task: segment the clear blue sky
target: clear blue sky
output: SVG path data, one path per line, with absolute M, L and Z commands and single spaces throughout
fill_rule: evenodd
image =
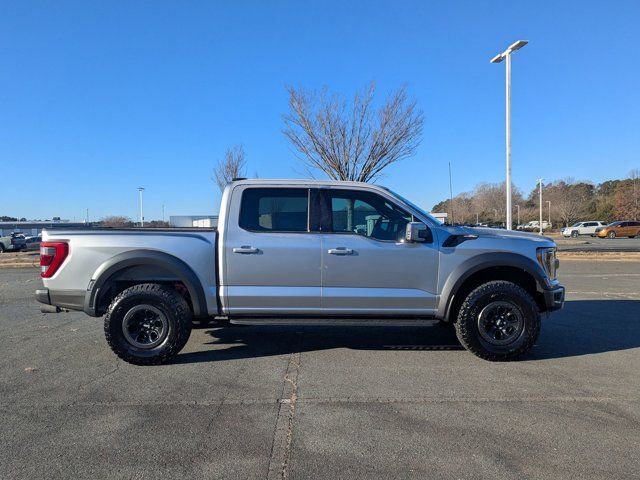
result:
M 286 83 L 315 89 L 324 85 L 348 94 L 374 80 L 382 94 L 405 83 L 427 116 L 423 142 L 416 156 L 390 168 L 382 182 L 428 208 L 448 195 L 447 164 L 453 163 L 454 193 L 472 189 L 480 181 L 498 182 L 504 179 L 504 65 L 489 64 L 489 59 L 519 37 L 531 42 L 513 57 L 513 182 L 528 193 L 539 176 L 551 179 L 571 177 L 597 182 L 625 176 L 632 168 L 640 168 L 640 49 L 636 40 L 640 21 L 640 1 L 495 2 L 489 1 L 343 2 L 148 1 L 4 2 L 0 3 L 0 214 L 32 218 L 82 218 L 88 206 L 92 220 L 113 213 L 137 218 L 137 186 L 144 185 L 147 220 L 160 217 L 163 202 L 168 214 L 216 213 L 220 195 L 211 179 L 212 166 L 228 146 L 244 143 L 251 175 L 274 178 L 296 177 L 294 155 L 282 134 L 281 116 L 287 109 Z

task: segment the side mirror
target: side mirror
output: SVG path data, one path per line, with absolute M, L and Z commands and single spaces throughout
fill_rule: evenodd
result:
M 408 242 L 420 242 L 431 241 L 431 232 L 425 224 L 421 222 L 409 222 L 406 226 L 405 240 Z

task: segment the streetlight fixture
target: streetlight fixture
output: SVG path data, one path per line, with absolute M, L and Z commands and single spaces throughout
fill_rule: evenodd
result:
M 543 235 L 543 213 L 542 208 L 543 210 L 542 203 L 542 183 L 544 179 L 540 178 L 539 180 L 538 178 L 539 190 L 539 224 L 540 232 L 539 230 L 540 235 Z
M 491 63 L 500 63 L 506 59 L 506 213 L 507 217 L 506 221 L 508 230 L 512 230 L 512 206 L 511 163 L 511 53 L 520 49 L 525 46 L 528 42 L 527 40 L 518 40 L 507 48 L 505 51 L 497 55 L 490 60 Z
M 143 193 L 145 189 L 144 187 L 138 187 L 139 194 L 139 198 L 140 218 L 140 227 L 144 227 L 143 203 Z

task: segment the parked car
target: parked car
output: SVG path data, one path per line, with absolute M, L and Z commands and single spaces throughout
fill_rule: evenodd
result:
M 595 236 L 597 228 L 605 226 L 604 222 L 596 221 L 584 221 L 582 222 L 578 222 L 571 226 L 563 228 L 561 232 L 564 237 L 572 237 L 576 238 L 580 235 L 588 235 Z
M 531 221 L 526 224 L 523 225 L 519 225 L 517 228 L 521 230 L 526 231 L 532 232 L 541 230 L 540 229 L 540 222 L 538 221 Z M 543 230 L 546 230 L 552 228 L 552 224 L 551 223 L 547 221 L 543 221 L 542 226 Z
M 25 238 L 26 242 L 25 249 L 30 251 L 33 250 L 39 250 L 42 236 L 40 235 L 36 236 L 30 236 Z
M 14 232 L 7 236 L 0 237 L 0 253 L 8 251 L 18 251 L 24 248 L 26 243 L 24 235 Z
M 418 324 L 426 319 L 454 323 L 458 337 L 466 349 L 487 360 L 515 360 L 532 348 L 540 332 L 541 314 L 563 307 L 564 289 L 557 280 L 556 244 L 550 239 L 532 234 L 502 230 L 445 226 L 414 204 L 381 186 L 355 182 L 262 179 L 234 181 L 223 191 L 218 229 L 52 229 L 43 230 L 40 261 L 44 288 L 35 292 L 46 313 L 72 308 L 103 319 L 106 339 L 114 353 L 129 363 L 145 365 L 167 362 L 183 348 L 190 336 L 192 319 L 225 316 L 231 323 L 268 325 L 297 324 L 325 324 L 340 325 L 385 320 L 392 325 Z
M 636 221 L 616 221 L 606 226 L 597 228 L 596 231 L 596 235 L 600 238 L 608 238 L 625 237 L 634 238 L 640 234 L 640 222 Z

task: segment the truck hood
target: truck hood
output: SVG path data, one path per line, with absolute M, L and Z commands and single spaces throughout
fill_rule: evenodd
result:
M 542 246 L 555 246 L 555 242 L 551 238 L 533 233 L 502 229 L 480 227 L 442 226 L 443 230 L 452 235 L 460 236 L 469 235 L 475 235 L 479 238 L 493 239 L 498 240 L 518 239 L 527 240 L 537 243 L 543 244 Z

